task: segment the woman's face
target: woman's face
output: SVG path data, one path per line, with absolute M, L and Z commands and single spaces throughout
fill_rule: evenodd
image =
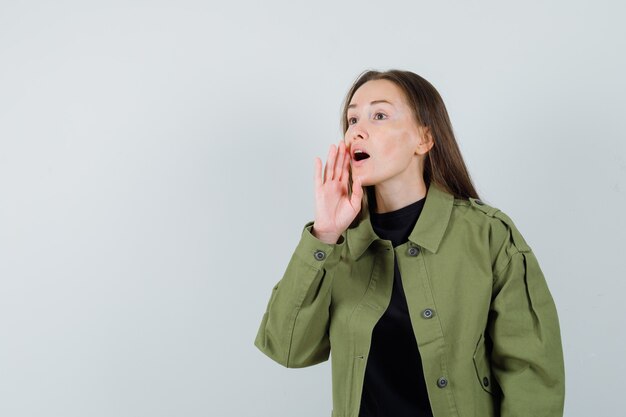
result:
M 347 112 L 348 128 L 343 139 L 351 156 L 352 176 L 360 176 L 363 185 L 376 185 L 388 182 L 396 183 L 401 187 L 406 180 L 413 184 L 420 176 L 418 158 L 431 148 L 424 146 L 421 132 L 407 103 L 403 92 L 394 82 L 387 80 L 373 80 L 365 83 L 354 93 Z M 361 149 L 370 156 L 359 161 L 355 151 Z

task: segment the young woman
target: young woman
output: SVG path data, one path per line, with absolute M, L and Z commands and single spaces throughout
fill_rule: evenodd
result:
M 506 213 L 479 200 L 459 150 L 444 103 L 435 88 L 425 79 L 409 71 L 366 71 L 356 81 L 345 98 L 342 120 L 344 137 L 338 147 L 331 144 L 323 174 L 321 159 L 315 158 L 315 219 L 305 224 L 299 242 L 280 281 L 274 287 L 254 343 L 265 354 L 287 368 L 307 367 L 327 360 L 332 350 L 333 417 L 477 417 L 562 416 L 564 400 L 564 366 L 557 312 L 536 256 Z

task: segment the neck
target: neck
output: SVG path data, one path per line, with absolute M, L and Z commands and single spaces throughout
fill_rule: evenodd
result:
M 427 192 L 427 188 L 422 175 L 420 175 L 409 181 L 390 183 L 385 183 L 377 184 L 374 189 L 376 201 L 375 213 L 384 213 L 400 209 L 425 197 Z

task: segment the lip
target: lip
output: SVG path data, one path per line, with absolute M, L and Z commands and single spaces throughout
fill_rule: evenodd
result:
M 361 146 L 355 146 L 350 149 L 350 154 L 352 161 L 352 166 L 354 167 L 358 167 L 364 164 L 368 160 L 372 157 L 371 154 L 368 158 L 357 161 L 355 158 L 355 152 L 356 150 L 360 150 L 369 154 L 366 149 Z
M 368 158 L 357 161 L 356 159 L 352 158 L 351 164 L 352 162 L 352 167 L 357 167 L 361 166 L 371 159 L 373 157 L 371 156 Z

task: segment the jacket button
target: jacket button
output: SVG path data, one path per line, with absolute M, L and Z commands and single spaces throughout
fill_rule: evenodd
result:
M 444 377 L 440 377 L 437 381 L 437 386 L 440 388 L 445 388 L 448 384 L 448 380 Z
M 489 379 L 486 377 L 484 377 L 483 380 L 483 385 L 486 387 L 490 386 L 489 385 Z
M 433 317 L 434 313 L 434 312 L 432 309 L 428 308 L 424 310 L 423 309 L 422 316 L 425 319 L 429 319 Z
M 480 205 L 484 205 L 484 204 L 480 199 L 476 199 L 475 202 Z
M 419 248 L 417 247 L 413 247 L 413 246 L 409 248 L 407 252 L 409 256 L 417 256 L 419 252 Z
M 320 261 L 324 259 L 326 256 L 325 252 L 320 250 L 316 250 L 314 254 L 315 259 Z

